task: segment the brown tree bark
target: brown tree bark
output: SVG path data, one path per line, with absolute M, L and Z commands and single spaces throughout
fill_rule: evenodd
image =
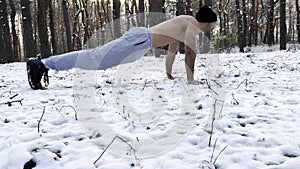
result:
M 48 2 L 49 14 L 50 26 L 49 24 L 50 28 L 51 40 L 52 50 L 52 52 L 55 56 L 57 53 L 57 41 L 55 32 L 55 28 L 54 13 L 52 5 L 52 0 L 48 0 Z
M 5 62 L 10 62 L 14 61 L 12 57 L 12 48 L 10 32 L 9 23 L 7 13 L 7 4 L 5 0 L 1 1 L 0 2 L 0 36 L 2 36 L 0 40 L 2 41 L 2 45 L 0 47 L 2 48 L 0 58 Z
M 63 11 L 64 25 L 66 33 L 67 43 L 67 51 L 69 52 L 73 50 L 72 45 L 71 32 L 70 23 L 68 9 L 68 4 L 67 0 L 62 0 L 62 9 Z
M 19 49 L 18 51 L 19 47 L 18 38 L 16 30 L 15 20 L 16 12 L 15 4 L 13 0 L 9 0 L 9 4 L 11 11 L 10 17 L 11 19 L 11 28 L 13 44 L 13 49 L 12 54 L 14 62 L 15 61 L 21 61 L 21 58 L 19 58 Z
M 243 36 L 244 38 L 243 31 L 242 17 L 241 13 L 240 8 L 240 5 L 239 0 L 235 0 L 236 4 L 237 21 L 238 33 L 237 32 L 238 39 L 239 50 L 240 52 L 244 52 L 244 47 L 243 43 L 244 45 L 243 38 L 244 40 Z
M 46 8 L 46 1 L 44 0 L 38 0 L 38 14 L 37 18 L 38 22 L 38 30 L 40 42 L 40 51 L 43 58 L 46 58 L 50 56 L 51 54 L 51 50 L 49 42 L 49 38 L 47 26 Z
M 300 16 L 299 1 L 297 0 L 295 0 L 296 5 L 296 9 L 297 21 L 297 32 L 298 42 L 300 45 Z
M 33 57 L 36 56 L 36 44 L 34 40 L 33 35 L 32 21 L 31 14 L 30 1 L 28 0 L 21 0 L 22 17 L 23 27 L 23 35 L 25 52 L 25 58 L 29 57 Z
M 280 0 L 280 50 L 286 50 L 287 36 L 286 19 L 286 0 Z

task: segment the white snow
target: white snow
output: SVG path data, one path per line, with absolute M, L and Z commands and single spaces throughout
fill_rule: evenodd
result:
M 0 169 L 20 169 L 31 159 L 36 162 L 36 169 L 70 168 L 87 169 L 101 168 L 106 169 L 126 168 L 167 169 L 179 168 L 184 169 L 210 168 L 227 169 L 299 169 L 300 160 L 300 51 L 285 51 L 250 53 L 219 54 L 222 65 L 225 93 L 224 103 L 221 118 L 216 120 L 210 147 L 208 146 L 209 135 L 205 130 L 209 129 L 209 116 L 214 102 L 213 93 L 206 84 L 195 86 L 186 84 L 184 67 L 182 57 L 177 57 L 174 76 L 178 78 L 173 81 L 166 79 L 164 72 L 164 58 L 146 57 L 134 64 L 130 64 L 104 71 L 94 71 L 94 83 L 90 85 L 93 90 L 92 97 L 86 92 L 86 97 L 91 97 L 93 102 L 84 102 L 81 106 L 76 101 L 85 91 L 80 84 L 86 84 L 84 79 L 80 82 L 77 77 L 83 72 L 75 69 L 68 71 L 49 71 L 50 79 L 50 84 L 47 90 L 31 90 L 27 82 L 26 67 L 25 63 L 0 64 Z M 209 73 L 207 67 L 203 67 L 205 58 L 212 55 L 198 55 L 195 76 L 204 83 Z M 128 142 L 116 139 L 98 161 L 94 163 L 111 141 L 116 134 Z M 196 94 L 196 98 L 183 97 L 185 92 Z M 6 104 L 10 101 L 17 101 L 22 99 L 21 104 L 17 102 Z M 44 118 L 39 122 L 45 106 Z M 88 114 L 84 114 L 83 110 L 93 110 Z M 143 67 L 143 65 L 153 65 L 154 68 Z M 183 107 L 189 105 L 189 112 Z M 189 123 L 183 118 L 190 117 Z M 213 153 L 213 146 L 216 140 L 215 149 Z M 94 104 L 98 107 L 87 107 Z M 74 119 L 76 114 L 80 120 Z M 130 66 L 140 66 L 134 67 L 130 70 Z M 101 118 L 102 124 L 98 123 Z M 179 123 L 182 119 L 184 124 Z M 217 159 L 223 148 L 224 150 Z M 40 130 L 38 134 L 38 125 Z

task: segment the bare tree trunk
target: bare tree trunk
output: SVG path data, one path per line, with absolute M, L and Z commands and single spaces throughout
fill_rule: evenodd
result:
M 287 30 L 286 25 L 286 0 L 280 0 L 280 50 L 286 50 L 286 46 L 287 40 L 286 34 Z
M 256 21 L 254 25 L 255 29 L 254 27 L 254 45 L 258 45 L 258 31 L 259 33 L 258 28 L 258 18 L 259 20 L 258 16 L 260 16 L 258 14 L 259 10 L 258 12 L 259 7 L 258 9 L 259 5 L 259 0 L 256 0 L 256 12 L 255 13 Z
M 4 44 L 2 36 L 0 36 L 0 63 L 5 63 L 6 61 L 5 62 L 6 58 L 4 56 L 4 51 L 5 53 L 4 48 Z M 2 32 L 2 27 L 0 27 L 0 32 Z
M 23 31 L 24 39 L 25 57 L 25 58 L 29 57 L 33 57 L 36 56 L 36 44 L 33 37 L 32 19 L 31 16 L 30 1 L 28 0 L 21 0 L 22 12 Z
M 3 44 L 3 52 L 0 57 L 4 57 L 5 62 L 13 62 L 14 60 L 12 56 L 12 46 L 11 41 L 10 30 L 8 18 L 7 14 L 7 4 L 5 0 L 1 1 L 0 2 L 0 36 L 2 36 Z
M 246 0 L 244 0 L 242 1 L 243 11 L 243 16 L 242 14 L 243 18 L 243 27 L 244 25 L 243 32 L 243 47 L 247 47 L 246 46 L 248 31 L 248 25 L 247 21 L 248 23 L 247 19 Z
M 264 42 L 265 43 L 269 45 L 270 46 L 274 44 L 274 0 L 269 0 L 269 9 L 267 15 L 267 28 L 265 33 Z
M 48 39 L 49 39 L 47 27 L 46 6 L 46 1 L 44 0 L 38 0 L 38 30 L 40 42 L 41 49 L 41 53 L 42 57 L 48 57 L 51 55 L 51 51 L 50 46 Z
M 256 5 L 255 0 L 251 0 L 251 3 L 252 7 L 251 5 L 250 24 L 250 30 L 249 35 L 248 46 L 252 46 L 253 42 L 254 42 L 255 28 L 255 23 L 257 22 L 255 12 Z
M 222 1 L 224 0 L 219 0 L 218 13 L 219 19 L 220 31 L 220 35 L 224 35 L 225 31 L 223 30 L 225 29 L 224 26 L 225 21 L 223 21 L 223 19 L 222 15 L 224 11 Z
M 140 26 L 144 27 L 145 25 L 145 11 L 144 0 L 139 0 L 139 26 Z
M 19 56 L 19 49 L 18 51 L 19 47 L 18 38 L 16 31 L 15 18 L 16 14 L 15 3 L 14 4 L 13 0 L 9 0 L 9 4 L 11 11 L 11 16 L 10 14 L 11 22 L 12 39 L 13 41 L 13 49 L 12 54 L 14 62 L 15 61 L 21 61 L 21 58 L 17 57 Z
M 114 0 L 113 3 L 113 24 L 114 34 L 114 38 L 119 38 L 121 35 L 121 31 L 120 16 L 120 10 L 121 4 L 120 0 Z
M 55 28 L 54 13 L 52 5 L 52 0 L 48 0 L 49 16 L 50 23 L 49 27 L 50 25 L 51 41 L 52 48 L 52 52 L 55 56 L 57 53 L 57 41 L 55 32 Z
M 68 9 L 68 5 L 67 0 L 62 0 L 62 6 L 63 12 L 64 24 L 66 33 L 67 43 L 67 48 L 68 52 L 72 51 L 72 49 L 73 51 L 72 46 L 71 31 L 69 17 Z
M 297 0 L 295 0 L 296 5 L 296 9 L 297 21 L 297 32 L 298 42 L 300 45 L 300 16 L 299 1 Z
M 73 0 L 74 12 L 75 12 L 74 16 L 73 25 L 73 44 L 72 42 L 73 46 L 73 50 L 81 50 L 82 48 L 80 41 L 80 34 L 79 30 L 80 32 L 79 20 L 79 16 L 81 11 L 81 7 L 78 4 L 76 0 Z
M 82 18 L 81 25 L 83 26 L 84 32 L 82 46 L 83 46 L 84 44 L 85 46 L 88 41 L 90 37 L 91 36 L 89 31 L 90 25 L 89 16 L 87 2 L 85 0 L 81 0 L 82 6 L 83 8 L 81 10 L 81 20 Z
M 243 38 L 244 40 L 243 36 L 244 38 L 243 31 L 242 16 L 242 14 L 241 16 L 240 5 L 239 0 L 235 0 L 236 4 L 237 21 L 238 25 L 237 24 L 238 30 L 238 41 L 240 52 L 244 52 L 244 47 L 243 43 L 244 45 Z
M 100 35 L 101 33 L 100 38 L 100 43 L 102 46 L 105 42 L 104 34 L 105 34 L 104 24 L 103 21 L 105 22 L 105 17 L 104 19 L 101 11 L 101 3 L 99 2 L 100 0 L 97 1 L 97 6 L 98 16 L 100 20 L 100 30 L 101 28 Z

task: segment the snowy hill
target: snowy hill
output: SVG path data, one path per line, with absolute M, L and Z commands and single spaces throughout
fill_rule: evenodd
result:
M 211 55 L 197 57 L 196 77 L 204 83 L 198 86 L 186 84 L 185 71 L 182 56 L 177 57 L 174 76 L 179 77 L 173 81 L 166 79 L 164 72 L 164 58 L 146 57 L 133 64 L 129 64 L 104 71 L 85 71 L 75 70 L 55 72 L 50 70 L 50 84 L 47 90 L 31 90 L 27 82 L 26 67 L 25 63 L 0 64 L 0 169 L 18 169 L 22 168 L 51 169 L 66 168 L 91 169 L 95 168 L 112 169 L 120 168 L 171 169 L 177 168 L 184 169 L 209 168 L 228 169 L 299 169 L 300 162 L 300 52 L 269 52 L 238 54 L 221 54 L 217 56 L 221 61 L 221 69 L 224 82 L 218 85 L 223 87 L 225 94 L 222 104 L 222 112 L 214 122 L 211 130 L 211 112 L 214 105 L 214 92 L 211 88 L 212 82 L 206 83 L 210 72 L 205 62 Z M 213 131 L 212 135 L 208 134 Z

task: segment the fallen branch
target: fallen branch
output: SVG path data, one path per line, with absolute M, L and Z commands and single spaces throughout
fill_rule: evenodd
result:
M 214 124 L 216 111 L 216 107 L 217 99 L 216 99 L 214 104 L 213 105 L 213 110 L 214 108 L 213 112 L 211 125 L 211 129 L 210 134 L 208 147 L 209 146 L 210 148 L 212 136 L 213 134 Z
M 21 100 L 8 101 L 5 103 L 3 103 L 9 105 L 7 106 L 12 106 L 12 102 L 13 103 L 19 102 L 20 104 L 21 105 L 22 105 L 22 101 L 25 99 L 21 99 Z
M 217 92 L 213 90 L 207 80 L 208 79 L 205 79 L 209 89 L 214 93 L 217 95 L 219 95 Z
M 45 105 L 43 111 L 43 112 L 38 122 L 38 133 L 40 133 L 40 124 L 45 112 Z
M 218 140 L 218 137 L 215 141 L 213 148 L 213 151 L 211 156 L 210 163 L 211 163 L 213 158 L 216 146 L 216 144 Z
M 213 163 L 214 165 L 221 154 L 228 146 L 228 145 L 224 147 L 219 153 L 215 159 Z
M 77 112 L 75 108 L 73 106 L 69 105 L 64 105 L 64 107 L 63 105 L 59 111 L 59 114 L 61 112 L 63 108 L 68 107 L 72 108 L 74 110 L 75 116 L 75 120 L 78 120 Z
M 117 138 L 126 144 L 130 147 L 130 150 L 133 150 L 134 156 L 137 161 L 138 161 L 137 157 L 135 153 L 135 149 L 128 143 L 122 138 L 118 136 L 115 136 L 112 140 L 106 147 L 101 154 L 93 164 L 94 164 L 97 169 L 98 167 L 97 168 L 96 164 L 102 157 L 107 150 Z
M 247 88 L 248 83 L 248 79 L 247 78 L 243 80 L 236 88 L 237 90 L 245 81 L 245 85 Z
M 237 105 L 239 105 L 239 103 L 236 98 L 235 98 L 233 93 L 232 92 L 232 97 L 233 99 L 232 104 Z
M 17 96 L 19 95 L 17 94 L 14 95 L 8 99 L 12 99 L 16 97 Z

